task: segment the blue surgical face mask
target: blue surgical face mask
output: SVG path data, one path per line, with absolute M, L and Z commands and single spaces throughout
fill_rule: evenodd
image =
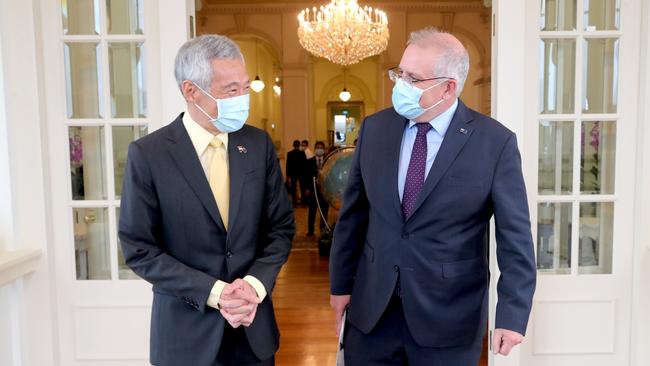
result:
M 419 104 L 419 102 L 424 92 L 425 92 L 444 83 L 446 81 L 442 81 L 426 89 L 422 89 L 408 84 L 400 77 L 396 82 L 392 92 L 392 99 L 393 105 L 397 113 L 410 120 L 412 120 L 420 116 L 429 110 L 435 107 L 445 100 L 442 98 L 430 107 L 424 108 Z
M 197 108 L 211 121 L 218 130 L 224 133 L 231 133 L 240 130 L 244 125 L 248 117 L 249 112 L 250 98 L 250 94 L 244 94 L 239 96 L 223 99 L 219 99 L 215 98 L 204 90 L 199 86 L 195 84 L 199 90 L 200 90 L 216 102 L 218 114 L 215 119 L 213 118 L 201 108 L 198 104 L 194 103 Z

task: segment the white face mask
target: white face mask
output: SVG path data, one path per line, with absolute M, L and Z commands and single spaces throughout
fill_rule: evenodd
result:
M 213 118 L 198 105 L 199 104 L 193 103 L 214 125 L 218 130 L 224 133 L 231 133 L 240 130 L 244 125 L 248 117 L 250 102 L 250 94 L 245 94 L 234 97 L 223 99 L 219 99 L 215 98 L 196 84 L 193 84 L 200 90 L 217 103 L 218 117 Z
M 408 119 L 412 120 L 420 116 L 429 110 L 444 102 L 444 99 L 442 98 L 430 107 L 424 108 L 419 103 L 423 93 L 444 83 L 446 79 L 426 89 L 421 89 L 415 86 L 408 84 L 400 77 L 396 82 L 392 94 L 392 99 L 393 105 L 397 113 Z

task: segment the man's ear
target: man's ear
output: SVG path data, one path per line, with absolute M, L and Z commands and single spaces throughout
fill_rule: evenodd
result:
M 457 81 L 454 79 L 450 79 L 450 80 L 447 84 L 446 92 L 450 98 L 453 98 L 456 94 L 457 85 Z
M 187 80 L 185 80 L 181 85 L 181 87 L 182 93 L 186 101 L 192 103 L 196 102 L 196 93 L 198 89 L 191 81 Z

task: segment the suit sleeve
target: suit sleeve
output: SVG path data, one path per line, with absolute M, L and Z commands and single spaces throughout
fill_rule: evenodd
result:
M 523 335 L 526 330 L 536 284 L 536 268 L 526 190 L 521 168 L 521 159 L 517 144 L 516 137 L 513 133 L 507 140 L 497 163 L 492 188 L 492 197 L 496 227 L 497 253 L 497 260 L 501 273 L 497 287 L 498 299 L 496 313 L 496 328 L 502 328 L 515 331 Z
M 351 294 L 354 281 L 354 277 L 362 248 L 364 244 L 368 224 L 369 210 L 369 205 L 360 166 L 364 129 L 367 122 L 365 120 L 360 131 L 358 141 L 350 168 L 348 181 L 343 200 L 343 205 L 335 228 L 330 256 L 329 270 L 330 274 L 330 290 L 332 295 L 344 295 Z
M 119 236 L 127 265 L 140 277 L 151 283 L 156 287 L 180 298 L 198 310 L 204 313 L 207 300 L 216 279 L 205 273 L 187 266 L 165 252 L 161 244 L 161 213 L 155 187 L 146 157 L 137 142 L 132 142 L 129 147 L 121 200 L 119 231 Z
M 274 146 L 268 135 L 266 135 L 266 155 L 267 163 L 265 199 L 261 227 L 260 239 L 261 245 L 258 245 L 257 256 L 246 275 L 253 276 L 263 284 L 267 293 L 271 293 L 280 269 L 287 259 L 291 249 L 291 244 L 295 231 L 293 210 L 284 186 L 281 172 Z

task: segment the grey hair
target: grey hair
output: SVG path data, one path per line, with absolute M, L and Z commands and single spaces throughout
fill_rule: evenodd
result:
M 434 68 L 433 72 L 436 77 L 448 77 L 453 78 L 457 81 L 456 96 L 460 96 L 464 86 L 469 70 L 469 59 L 468 52 L 459 40 L 449 33 L 441 31 L 433 27 L 428 27 L 411 33 L 407 45 L 415 44 L 423 46 L 430 46 L 435 48 L 439 53 L 439 57 L 434 63 Z
M 178 85 L 182 93 L 182 83 L 186 80 L 192 81 L 204 90 L 208 91 L 213 77 L 211 62 L 215 59 L 239 59 L 244 60 L 242 53 L 238 45 L 232 40 L 225 36 L 212 34 L 214 35 L 203 35 L 190 40 L 183 44 L 176 55 L 174 69 L 175 77 Z

